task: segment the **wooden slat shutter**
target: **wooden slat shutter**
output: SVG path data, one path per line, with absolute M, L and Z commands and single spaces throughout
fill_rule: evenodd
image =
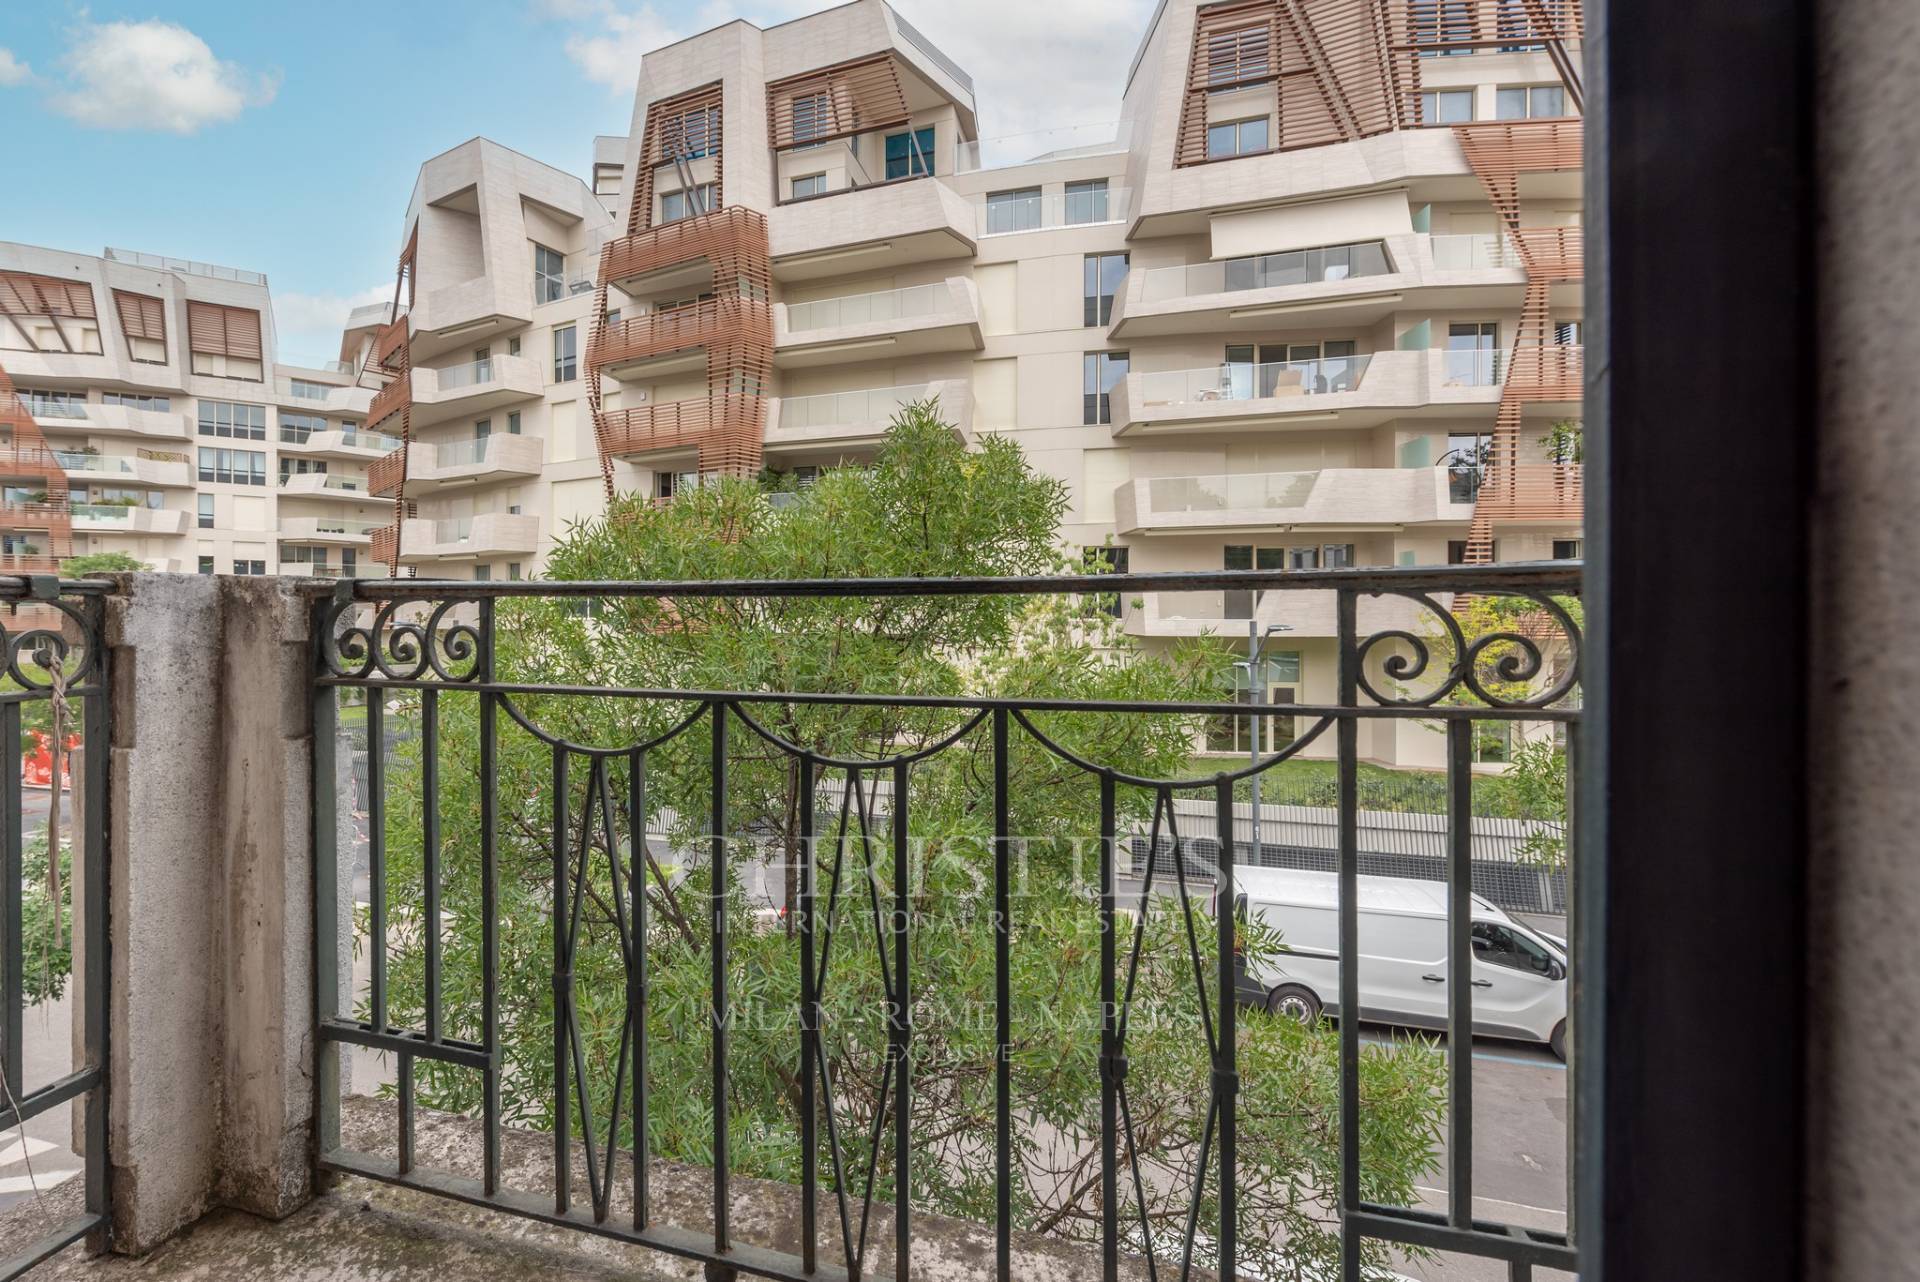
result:
M 259 312 L 251 310 L 189 300 L 188 308 L 189 345 L 192 352 L 257 360 L 263 358 Z
M 161 299 L 114 289 L 113 295 L 122 330 L 128 340 L 143 339 L 165 342 L 164 304 Z
M 96 317 L 91 287 L 86 283 L 22 272 L 0 272 L 0 314 L 58 316 L 92 319 Z
M 263 350 L 261 333 L 260 314 L 256 311 L 233 308 L 226 308 L 227 354 L 232 357 L 256 360 L 261 359 Z
M 768 85 L 769 131 L 774 149 L 779 150 L 811 142 L 820 142 L 907 122 L 910 113 L 893 55 L 879 54 L 786 78 Z

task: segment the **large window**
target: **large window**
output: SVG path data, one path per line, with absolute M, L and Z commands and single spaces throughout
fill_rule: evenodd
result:
M 1110 323 L 1114 298 L 1128 271 L 1128 255 L 1121 254 L 1087 255 L 1083 261 L 1083 325 L 1088 326 L 1104 326 Z
M 1501 380 L 1498 322 L 1492 321 L 1479 322 L 1455 322 L 1449 323 L 1443 367 L 1445 381 L 1448 386 L 1496 386 Z
M 266 456 L 264 452 L 224 448 L 200 447 L 198 451 L 198 478 L 204 482 L 216 482 L 242 485 L 265 486 L 267 482 Z
M 306 444 L 314 432 L 326 431 L 326 420 L 320 416 L 291 412 L 282 410 L 278 416 L 278 438 L 283 443 Z
M 990 234 L 1038 229 L 1042 222 L 1041 190 L 1038 186 L 1020 189 L 990 193 L 986 199 L 987 217 L 986 231 Z
M 1298 704 L 1301 685 L 1301 654 L 1296 650 L 1264 652 L 1258 665 L 1257 678 L 1250 675 L 1249 666 L 1243 660 L 1233 666 L 1234 702 L 1252 705 L 1258 690 L 1259 702 L 1270 705 Z M 1206 727 L 1206 748 L 1213 752 L 1248 753 L 1255 743 L 1252 718 L 1228 714 L 1209 718 Z M 1292 742 L 1298 733 L 1294 717 L 1262 717 L 1259 724 L 1265 739 L 1262 751 L 1274 751 Z
M 1261 117 L 1210 125 L 1207 130 L 1207 159 L 1217 159 L 1261 153 L 1270 149 L 1269 117 Z
M 1496 119 L 1514 119 L 1563 117 L 1567 115 L 1564 87 L 1557 85 L 1521 87 L 1501 87 L 1496 92 Z
M 576 380 L 578 373 L 577 328 L 574 324 L 553 329 L 553 366 L 552 381 L 557 383 Z
M 536 303 L 552 302 L 565 296 L 564 259 L 562 254 L 545 246 L 535 243 L 534 248 L 535 296 Z
M 1065 194 L 1064 223 L 1071 225 L 1105 222 L 1109 220 L 1109 191 L 1107 178 L 1066 183 Z
M 154 412 L 171 412 L 171 399 L 166 396 L 107 392 L 102 395 L 103 405 L 120 406 Z
M 716 196 L 716 183 L 705 183 L 695 187 L 690 191 L 668 191 L 661 195 L 661 219 L 663 223 L 676 222 L 700 213 L 712 212 Z
M 1423 91 L 1419 96 L 1422 124 L 1429 126 L 1441 126 L 1473 121 L 1474 90 L 1470 89 Z
M 932 175 L 934 171 L 934 146 L 935 132 L 932 126 L 888 135 L 884 139 L 885 178 L 892 179 Z
M 256 440 L 266 440 L 266 406 L 260 405 L 215 401 L 203 399 L 198 402 L 198 431 L 199 435 Z
M 1110 391 L 1125 378 L 1128 368 L 1128 352 L 1091 352 L 1085 354 L 1083 362 L 1083 424 L 1107 424 L 1111 423 Z

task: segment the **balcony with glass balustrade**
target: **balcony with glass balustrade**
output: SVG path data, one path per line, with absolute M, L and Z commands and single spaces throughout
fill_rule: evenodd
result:
M 411 499 L 442 489 L 497 480 L 519 479 L 538 476 L 543 467 L 544 447 L 541 437 L 496 432 L 471 439 L 434 442 L 413 441 L 407 454 L 406 493 Z
M 944 379 L 914 384 L 781 398 L 771 402 L 763 447 L 769 455 L 802 451 L 816 447 L 877 446 L 903 406 L 920 401 L 937 400 L 939 417 L 951 425 L 961 440 L 972 441 L 971 383 L 964 379 Z
M 778 304 L 774 306 L 775 365 L 790 368 L 948 352 L 978 352 L 984 347 L 977 290 L 971 279 L 955 276 L 940 281 L 869 292 Z
M 417 367 L 413 369 L 411 422 L 415 430 L 439 421 L 482 414 L 517 402 L 539 397 L 546 386 L 541 362 L 523 355 L 494 354 L 489 357 L 442 367 Z
M 69 479 L 78 482 L 117 483 L 167 487 L 189 487 L 195 484 L 191 465 L 184 455 L 176 459 L 157 459 L 132 456 L 102 454 L 97 452 L 53 450 L 54 456 Z
M 533 515 L 494 512 L 454 517 L 434 517 L 425 515 L 406 519 L 401 529 L 400 556 L 404 562 L 442 559 L 474 559 L 497 555 L 531 556 L 536 551 L 539 535 L 539 519 Z
M 1349 426 L 1372 426 L 1425 403 L 1429 397 L 1428 352 L 1393 350 L 1278 362 L 1228 362 L 1197 368 L 1166 371 L 1132 371 L 1109 392 L 1110 418 L 1115 436 L 1141 435 L 1164 431 L 1225 430 L 1323 422 Z
M 1115 529 L 1119 535 L 1170 535 L 1279 527 L 1313 527 L 1342 530 L 1394 530 L 1414 524 L 1470 521 L 1473 510 L 1472 493 L 1462 494 L 1449 467 L 1377 467 L 1132 478 L 1114 491 Z

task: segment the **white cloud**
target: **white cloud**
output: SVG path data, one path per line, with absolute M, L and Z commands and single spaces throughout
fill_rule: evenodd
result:
M 0 87 L 12 87 L 24 84 L 33 77 L 28 65 L 20 60 L 7 48 L 0 46 Z
M 246 107 L 270 103 L 278 89 L 278 75 L 258 73 L 216 58 L 204 40 L 183 27 L 154 18 L 140 22 L 83 23 L 73 31 L 70 47 L 60 61 L 67 83 L 49 99 L 54 109 L 83 125 L 111 129 L 154 129 L 186 134 L 211 124 L 234 120 Z
M 394 285 L 389 282 L 369 287 L 351 295 L 313 294 L 291 291 L 275 293 L 273 300 L 280 359 L 284 362 L 333 359 L 337 354 L 343 327 L 352 309 L 374 303 L 390 303 L 394 294 Z
M 1152 12 L 1153 0 L 977 0 L 964 6 L 935 0 L 894 0 L 896 10 L 974 78 L 981 137 L 992 138 L 1117 119 L 1127 72 Z

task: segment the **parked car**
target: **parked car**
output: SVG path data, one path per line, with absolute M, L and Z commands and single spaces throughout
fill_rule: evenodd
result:
M 1361 875 L 1358 880 L 1360 1018 L 1422 1028 L 1445 1029 L 1448 1005 L 1447 889 L 1443 882 Z M 1304 1023 L 1339 1011 L 1338 878 L 1333 872 L 1241 866 L 1235 872 L 1236 912 L 1254 917 L 1281 933 L 1283 952 L 1241 969 L 1240 997 Z M 1473 988 L 1473 1027 L 1475 1035 L 1546 1044 L 1564 1061 L 1568 994 L 1565 944 L 1521 924 L 1476 894 L 1472 899 L 1470 984 Z

